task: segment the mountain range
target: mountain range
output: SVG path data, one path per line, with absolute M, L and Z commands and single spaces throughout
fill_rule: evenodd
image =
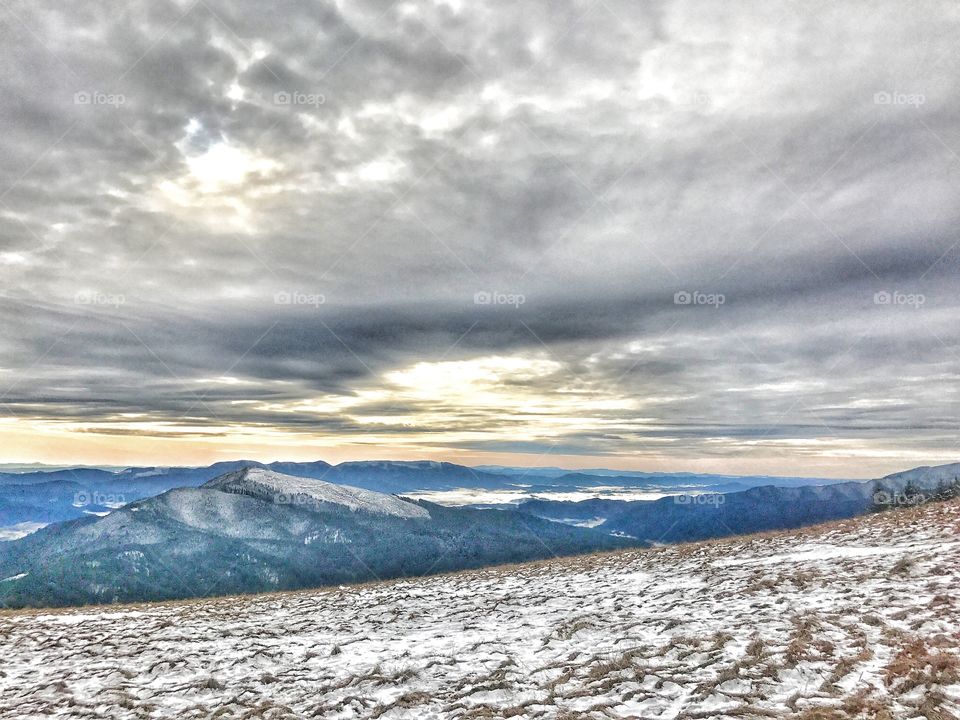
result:
M 29 482 L 3 485 L 5 512 L 37 502 L 31 518 L 39 512 L 52 523 L 17 540 L 0 541 L 0 604 L 12 607 L 152 600 L 312 587 L 432 573 L 633 546 L 642 547 L 770 530 L 787 529 L 960 494 L 960 464 L 918 468 L 871 481 L 802 486 L 762 486 L 732 491 L 676 494 L 653 501 L 628 501 L 597 498 L 575 502 L 536 498 L 491 509 L 447 506 L 402 496 L 401 487 L 449 488 L 472 483 L 494 487 L 516 476 L 500 476 L 446 463 L 279 463 L 238 467 L 232 462 L 204 468 L 54 471 L 56 479 L 39 481 L 32 472 L 23 474 Z M 88 482 L 91 477 L 107 492 L 83 490 L 87 503 L 65 503 L 62 494 L 82 485 L 63 478 L 72 471 Z M 554 488 L 589 487 L 591 482 L 611 482 L 617 478 L 568 473 L 552 480 Z M 83 512 L 83 516 L 57 522 L 57 513 Z M 123 492 L 150 493 L 131 501 Z M 172 482 L 196 483 L 167 489 Z M 397 489 L 384 493 L 371 487 Z
M 580 489 L 588 492 L 600 488 L 644 488 L 659 492 L 682 492 L 686 490 L 732 492 L 760 485 L 792 486 L 831 483 L 823 479 L 649 473 L 626 473 L 604 470 L 573 472 L 550 468 L 473 468 L 446 462 L 420 461 L 359 461 L 332 465 L 324 461 L 263 463 L 241 460 L 215 463 L 204 467 L 132 467 L 118 470 L 86 467 L 0 472 L 0 530 L 20 525 L 31 527 L 96 514 L 103 514 L 121 505 L 180 487 L 196 487 L 223 474 L 253 467 L 386 493 L 410 493 L 426 491 L 445 491 L 461 488 L 516 491 L 523 489 L 529 495 L 543 495 Z
M 960 462 L 934 467 L 925 466 L 870 481 L 856 481 L 825 485 L 798 487 L 761 486 L 735 492 L 676 495 L 652 501 L 629 501 L 593 499 L 576 502 L 535 499 L 523 501 L 515 507 L 519 513 L 592 528 L 653 543 L 675 543 L 772 530 L 790 529 L 826 521 L 853 517 L 872 510 L 920 503 L 928 499 L 944 499 L 960 493 Z
M 107 514 L 56 523 L 16 541 L 0 543 L 0 602 L 8 607 L 68 605 L 166 599 L 290 589 L 409 576 L 623 547 L 640 543 L 599 532 L 564 525 L 519 513 L 445 507 L 423 501 L 413 502 L 396 496 L 252 467 L 226 473 L 195 488 L 177 488 L 126 505 Z

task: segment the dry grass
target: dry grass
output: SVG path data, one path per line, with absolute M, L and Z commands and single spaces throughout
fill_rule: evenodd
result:
M 903 645 L 885 669 L 884 678 L 886 685 L 900 693 L 904 693 L 921 686 L 946 685 L 960 681 L 960 657 L 941 648 L 931 647 L 927 639 L 918 637 Z
M 785 652 L 785 660 L 788 666 L 792 667 L 797 665 L 798 663 L 811 657 L 811 647 L 815 633 L 820 627 L 820 621 L 813 615 L 795 616 L 791 619 L 794 628 Z

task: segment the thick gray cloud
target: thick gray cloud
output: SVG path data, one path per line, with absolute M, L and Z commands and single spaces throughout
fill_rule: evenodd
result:
M 31 428 L 106 437 L 229 437 L 231 432 L 278 432 L 353 445 L 400 443 L 406 453 L 589 456 L 616 457 L 623 466 L 706 463 L 718 469 L 764 467 L 861 476 L 921 460 L 955 459 L 960 340 L 956 327 L 960 150 L 957 34 L 960 12 L 952 2 L 922 2 L 905 18 L 900 3 L 745 3 L 720 9 L 703 2 L 426 3 L 192 2 L 63 5 L 9 0 L 0 6 L 0 278 L 0 397 L 6 414 Z

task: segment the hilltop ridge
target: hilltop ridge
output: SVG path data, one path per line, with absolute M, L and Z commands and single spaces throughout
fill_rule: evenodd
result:
M 296 505 L 323 505 L 347 507 L 352 511 L 407 518 L 430 518 L 429 512 L 423 507 L 387 494 L 350 486 L 333 484 L 321 480 L 292 476 L 257 467 L 251 467 L 223 475 L 205 483 L 200 487 L 225 492 L 241 494 L 265 500 Z

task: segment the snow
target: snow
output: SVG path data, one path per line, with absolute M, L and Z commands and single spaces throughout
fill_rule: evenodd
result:
M 718 561 L 717 566 L 756 565 L 771 565 L 843 558 L 864 558 L 885 555 L 896 554 L 903 551 L 898 548 L 882 547 L 845 547 L 833 545 L 810 545 L 800 547 L 792 553 L 758 558 L 753 557 L 743 558 L 725 559 Z
M 299 592 L 111 608 L 0 613 L 0 637 L 4 637 L 4 662 L 0 677 L 0 720 L 28 717 L 167 718 L 383 718 L 389 720 L 476 718 L 708 718 L 795 717 L 816 707 L 827 718 L 851 717 L 844 708 L 861 694 L 895 720 L 960 714 L 960 676 L 934 673 L 934 664 L 921 660 L 910 683 L 893 674 L 898 656 L 918 642 L 932 655 L 960 656 L 960 615 L 956 593 L 960 581 L 960 501 L 876 515 L 800 531 L 563 559 L 430 577 Z
M 312 504 L 332 504 L 344 506 L 352 510 L 411 519 L 416 518 L 430 518 L 429 512 L 425 508 L 394 496 L 345 485 L 332 484 L 319 480 L 290 476 L 259 468 L 250 468 L 219 477 L 201 486 L 231 493 L 247 494 L 280 503 L 308 506 Z

